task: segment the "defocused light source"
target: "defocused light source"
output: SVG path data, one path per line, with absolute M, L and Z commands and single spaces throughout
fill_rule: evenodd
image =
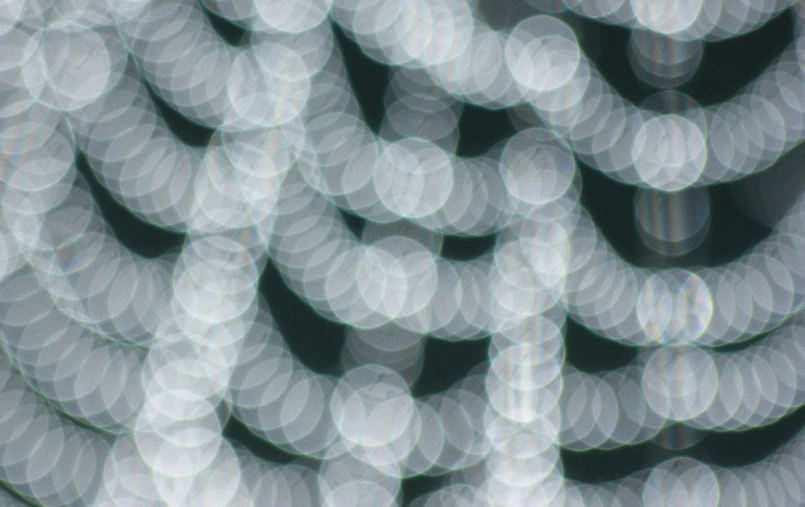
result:
M 729 469 L 688 458 L 674 458 L 618 481 L 591 486 L 565 477 L 559 450 L 607 449 L 654 440 L 670 451 L 689 447 L 700 432 L 745 429 L 774 421 L 805 402 L 805 350 L 799 343 L 805 294 L 803 196 L 773 180 L 753 202 L 782 195 L 786 205 L 769 211 L 776 230 L 751 251 L 720 266 L 652 269 L 628 263 L 616 253 L 581 203 L 580 162 L 638 189 L 633 210 L 640 241 L 670 262 L 702 245 L 711 225 L 709 186 L 760 173 L 785 156 L 798 162 L 805 133 L 803 39 L 798 25 L 796 42 L 747 87 L 724 103 L 703 107 L 682 92 L 662 91 L 640 104 L 631 104 L 604 79 L 579 44 L 577 15 L 631 28 L 627 57 L 638 78 L 655 87 L 671 88 L 688 82 L 702 63 L 705 43 L 747 33 L 792 2 L 721 0 L 502 3 L 499 13 L 465 0 L 205 1 L 69 1 L 57 4 L 0 0 L 0 45 L 8 49 L 0 73 L 0 480 L 28 500 L 50 505 L 166 504 L 171 505 L 401 505 L 405 478 L 444 475 L 444 487 L 413 500 L 410 505 L 711 505 L 736 502 L 802 504 L 801 434 L 757 464 Z M 320 314 L 349 328 L 337 373 L 309 369 L 286 343 L 257 289 L 268 256 L 291 288 Z M 92 176 L 137 218 L 186 236 L 179 250 L 148 260 L 126 249 L 103 220 L 87 179 L 75 169 L 79 154 L 88 160 Z M 330 22 L 335 22 L 368 56 L 394 67 L 379 135 L 368 128 L 354 96 Z M 426 358 L 426 340 L 472 341 L 491 335 L 487 365 L 472 370 L 445 391 L 420 395 L 413 390 Z M 643 349 L 633 363 L 604 373 L 583 372 L 564 362 L 567 316 L 607 339 Z M 519 131 L 477 158 L 456 156 L 464 103 L 510 110 Z M 222 434 L 231 417 L 257 437 L 306 460 L 286 465 L 263 460 Z M 473 260 L 455 261 L 441 255 L 445 236 L 495 235 L 495 246 Z M 156 101 L 213 134 L 192 147 L 175 136 Z M 240 46 L 228 45 L 214 30 L 205 7 L 247 31 Z M 761 342 L 731 351 L 713 349 L 766 333 Z M 342 210 L 365 221 L 361 235 L 350 232 Z

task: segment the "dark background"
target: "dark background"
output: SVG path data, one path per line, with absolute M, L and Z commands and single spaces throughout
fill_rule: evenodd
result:
M 800 409 L 771 425 L 742 432 L 708 433 L 697 445 L 681 450 L 671 450 L 652 442 L 610 450 L 560 453 L 566 476 L 590 482 L 613 480 L 676 455 L 687 455 L 718 465 L 738 465 L 752 462 L 769 454 L 793 435 L 805 421 L 805 411 Z M 755 78 L 792 40 L 792 15 L 787 11 L 754 32 L 725 41 L 706 44 L 703 61 L 695 77 L 679 89 L 706 106 L 726 100 Z M 292 351 L 311 369 L 321 372 L 335 372 L 346 326 L 323 319 L 290 291 L 270 261 L 261 279 L 260 290 L 269 303 L 271 310 Z M 582 200 L 599 227 L 621 256 L 632 263 L 645 264 L 644 249 L 637 235 L 633 215 L 634 188 L 616 182 L 581 164 Z M 754 221 L 741 211 L 733 194 L 735 183 L 709 187 L 712 209 L 710 238 L 692 255 L 679 259 L 681 264 L 694 262 L 714 265 L 734 259 L 768 235 L 769 228 Z M 611 85 L 626 98 L 638 104 L 657 90 L 637 80 L 626 59 L 628 30 L 582 19 L 582 47 Z M 122 244 L 145 257 L 155 257 L 182 244 L 183 236 L 146 224 L 114 201 L 88 170 L 85 159 L 79 157 L 79 168 L 89 181 L 98 204 Z M 457 343 L 428 338 L 422 374 L 413 392 L 415 396 L 444 390 L 487 359 L 488 339 Z M 368 124 L 376 133 L 384 114 L 383 98 L 389 79 L 389 67 L 370 59 L 335 25 L 336 40 L 343 52 L 349 78 Z M 587 372 L 608 370 L 626 364 L 636 356 L 636 350 L 608 341 L 570 320 L 566 340 L 566 361 Z M 466 104 L 460 117 L 458 155 L 469 156 L 482 154 L 495 143 L 511 136 L 515 131 L 505 110 L 492 110 Z M 228 438 L 243 443 L 264 458 L 287 463 L 297 458 L 250 434 L 243 425 L 232 418 L 225 430 Z M 188 121 L 154 95 L 162 114 L 176 135 L 189 144 L 204 146 L 213 131 Z M 495 236 L 475 238 L 445 237 L 442 256 L 458 259 L 474 258 L 494 246 Z M 439 485 L 439 478 L 414 478 L 403 481 L 403 493 L 407 500 Z M 236 46 L 242 38 L 243 30 L 208 12 L 221 37 Z M 350 215 L 351 224 L 360 227 L 361 219 Z

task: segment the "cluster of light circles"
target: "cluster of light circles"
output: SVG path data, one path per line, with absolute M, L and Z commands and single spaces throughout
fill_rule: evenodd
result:
M 719 353 L 696 348 L 658 348 L 648 353 L 637 363 L 599 375 L 587 374 L 566 365 L 561 405 L 563 410 L 561 442 L 564 447 L 582 450 L 638 443 L 654 438 L 671 422 L 680 421 L 690 428 L 723 431 L 741 430 L 773 422 L 803 403 L 801 377 L 803 354 L 798 342 L 801 331 L 800 325 L 796 323 L 787 326 L 757 345 L 734 353 Z
M 642 238 L 662 255 L 679 255 L 696 247 L 707 232 L 708 214 L 685 215 L 690 206 L 709 207 L 702 186 L 760 172 L 805 138 L 803 37 L 738 97 L 706 109 L 681 94 L 668 93 L 638 107 L 625 101 L 604 81 L 582 51 L 563 10 L 634 28 L 629 54 L 636 73 L 655 85 L 672 88 L 690 78 L 701 62 L 702 44 L 756 28 L 791 2 L 716 0 L 673 2 L 527 2 L 509 29 L 493 30 L 473 1 L 380 0 L 204 2 L 206 8 L 248 30 L 238 47 L 221 40 L 199 4 L 172 0 L 7 1 L 0 3 L 0 44 L 12 50 L 0 64 L 0 407 L 0 479 L 20 496 L 47 505 L 165 504 L 170 505 L 401 505 L 401 480 L 420 475 L 444 476 L 444 487 L 414 500 L 412 505 L 689 505 L 802 503 L 805 491 L 801 436 L 757 464 L 727 470 L 685 457 L 601 486 L 564 479 L 558 449 L 606 448 L 649 440 L 673 423 L 700 430 L 729 431 L 769 423 L 802 404 L 805 352 L 798 343 L 805 292 L 803 205 L 798 199 L 771 237 L 740 259 L 719 268 L 652 270 L 634 268 L 615 254 L 580 205 L 576 156 L 614 178 L 643 187 L 636 208 Z M 293 289 L 321 314 L 350 326 L 339 377 L 313 372 L 288 350 L 256 288 L 269 256 Z M 112 195 L 143 220 L 187 234 L 182 250 L 149 260 L 130 253 L 106 226 L 74 164 L 79 151 Z M 338 22 L 368 55 L 395 66 L 379 137 L 361 119 L 328 19 Z M 425 335 L 458 341 L 492 334 L 488 363 L 443 392 L 418 398 L 411 392 L 422 365 Z M 638 362 L 604 375 L 589 375 L 564 364 L 563 337 L 567 314 L 605 337 L 645 348 Z M 461 102 L 509 108 L 521 131 L 475 159 L 455 156 Z M 229 416 L 237 418 L 259 437 L 308 461 L 284 465 L 264 461 L 221 435 Z M 156 109 L 152 93 L 184 116 L 216 130 L 206 147 L 189 146 L 176 137 Z M 476 235 L 498 233 L 494 250 L 472 261 L 454 261 L 440 256 L 442 234 Z M 744 339 L 781 325 L 763 344 L 730 354 L 704 348 Z M 349 232 L 339 208 L 370 220 L 360 238 Z M 0 489 L 4 503 L 22 503 Z
M 0 443 L 0 464 L 3 480 L 18 492 L 26 496 L 51 505 L 78 505 L 91 503 L 98 488 L 99 470 L 109 452 L 109 441 L 102 435 L 79 426 L 57 415 L 27 387 L 23 378 L 12 370 L 12 364 L 6 355 L 0 358 L 0 398 L 6 410 L 0 422 L 3 437 Z M 17 498 L 3 491 L 2 496 L 5 505 L 26 505 Z
M 501 107 L 522 104 L 535 110 L 546 123 L 566 136 L 579 155 L 614 177 L 630 183 L 670 190 L 737 178 L 765 168 L 784 152 L 803 139 L 802 123 L 803 107 L 796 95 L 803 83 L 798 57 L 790 50 L 757 81 L 764 84 L 763 91 L 750 88 L 724 104 L 703 109 L 693 107 L 701 116 L 698 122 L 685 116 L 692 111 L 671 111 L 672 118 L 656 118 L 656 114 L 623 101 L 603 80 L 579 51 L 575 36 L 567 24 L 554 17 L 536 16 L 522 22 L 508 34 L 493 31 L 477 18 L 470 39 L 465 34 L 466 12 L 457 1 L 451 13 L 453 26 L 445 31 L 444 47 L 463 47 L 461 56 L 445 62 L 418 58 L 419 65 L 434 84 L 471 102 Z M 337 5 L 334 15 L 352 34 L 365 51 L 384 62 L 400 65 L 397 55 L 404 47 L 398 42 L 377 51 L 378 39 L 386 41 L 381 35 L 400 30 L 400 25 L 388 22 L 388 11 L 379 8 L 389 2 L 376 2 L 362 16 L 374 16 L 380 28 L 368 35 L 365 27 L 374 25 L 362 17 L 360 27 L 356 26 L 351 6 Z M 667 138 L 668 143 L 682 143 L 691 151 L 677 161 L 667 160 L 668 152 L 653 153 L 654 163 L 664 164 L 662 171 L 646 167 L 640 137 L 648 132 Z M 658 62 L 672 66 L 665 70 L 658 69 L 656 75 L 678 77 L 686 71 L 673 65 L 696 65 L 695 49 L 690 57 L 653 56 Z M 703 157 L 706 148 L 711 151 L 726 147 L 739 152 L 736 157 Z M 403 18 L 410 7 L 406 6 L 393 8 L 393 14 Z M 733 142 L 725 142 L 723 136 L 738 137 Z M 606 120 L 608 129 L 601 128 Z

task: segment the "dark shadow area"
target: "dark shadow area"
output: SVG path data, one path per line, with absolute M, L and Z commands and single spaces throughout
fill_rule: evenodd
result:
M 261 276 L 258 289 L 269 305 L 272 317 L 289 348 L 307 367 L 320 373 L 337 373 L 340 361 L 340 355 L 345 339 L 345 325 L 333 322 L 320 315 L 298 296 L 287 284 L 273 262 L 268 262 Z
M 349 37 L 339 25 L 333 23 L 333 31 L 336 42 L 342 53 L 344 64 L 349 81 L 367 125 L 374 133 L 378 133 L 385 114 L 384 100 L 385 92 L 390 80 L 389 67 L 367 56 L 356 42 Z
M 423 367 L 419 377 L 412 390 L 414 396 L 419 397 L 444 391 L 457 382 L 463 380 L 475 367 L 488 361 L 489 338 L 469 340 L 450 341 L 429 337 L 425 346 Z
M 494 110 L 468 103 L 464 103 L 458 124 L 459 139 L 455 154 L 462 157 L 471 157 L 483 155 L 491 148 L 497 144 L 512 137 L 516 131 L 505 109 Z
M 83 153 L 79 153 L 76 162 L 77 171 L 84 177 L 95 202 L 120 243 L 133 252 L 143 257 L 150 258 L 158 257 L 167 252 L 180 247 L 185 238 L 185 234 L 157 226 L 138 217 L 125 206 L 117 201 L 106 187 L 102 185 L 92 170 L 86 157 Z
M 635 264 L 639 263 L 642 245 L 637 235 L 634 212 L 634 202 L 636 194 L 636 187 L 615 181 L 597 170 L 591 168 L 583 163 L 579 163 L 579 169 L 582 179 L 581 202 L 589 213 L 596 226 L 617 253 L 628 262 Z
M 405 478 L 401 481 L 402 507 L 410 506 L 414 500 L 420 496 L 439 490 L 444 484 L 444 479 L 440 476 L 417 475 L 409 478 Z
M 358 215 L 345 210 L 342 208 L 337 208 L 344 221 L 344 223 L 356 238 L 361 238 L 367 221 L 366 219 Z
M 790 441 L 800 432 L 805 424 L 805 408 L 801 407 L 770 424 L 736 432 L 710 432 L 694 450 L 702 454 L 708 458 L 708 462 L 721 466 L 738 466 L 751 464 L 767 457 Z
M 461 261 L 467 261 L 478 258 L 492 251 L 497 240 L 498 234 L 491 234 L 480 236 L 463 236 L 444 234 L 439 254 L 444 258 Z
M 147 81 L 143 80 L 142 82 L 154 104 L 166 123 L 171 133 L 175 135 L 180 141 L 189 146 L 199 147 L 203 147 L 207 146 L 215 130 L 209 127 L 202 125 L 191 120 L 169 105 L 151 86 Z
M 624 446 L 609 450 L 595 449 L 583 451 L 576 451 L 560 448 L 560 457 L 564 475 L 569 479 L 587 483 L 599 483 L 617 480 L 644 469 L 654 464 L 650 457 L 655 446 L 649 442 L 631 446 Z
M 223 429 L 223 435 L 227 440 L 241 444 L 256 456 L 262 459 L 276 463 L 286 464 L 299 459 L 300 456 L 287 452 L 271 443 L 255 435 L 245 424 L 232 415 L 228 420 Z
M 698 70 L 691 80 L 678 89 L 693 97 L 703 106 L 723 102 L 732 97 L 757 78 L 783 51 L 794 39 L 793 29 L 795 24 L 789 8 L 753 31 L 736 37 L 706 44 L 702 61 Z
M 631 30 L 620 26 L 603 23 L 587 18 L 582 18 L 581 22 L 586 36 L 579 41 L 580 47 L 610 86 L 616 90 L 623 98 L 632 102 L 639 103 L 656 90 L 637 78 L 632 69 L 627 56 L 629 51 L 628 46 Z
M 242 46 L 247 36 L 248 30 L 234 23 L 230 20 L 219 15 L 204 7 L 202 9 L 209 21 L 211 25 L 219 36 L 228 44 L 232 46 L 238 47 Z
M 711 244 L 711 265 L 718 265 L 726 263 L 736 259 L 765 239 L 769 237 L 771 229 L 749 217 L 738 204 L 731 189 L 731 184 L 717 184 L 709 187 L 711 216 L 710 234 Z
M 566 331 L 564 343 L 565 361 L 580 370 L 590 373 L 609 371 L 626 366 L 637 358 L 639 349 L 635 347 L 629 347 L 613 340 L 608 339 L 597 334 L 568 317 L 566 321 Z

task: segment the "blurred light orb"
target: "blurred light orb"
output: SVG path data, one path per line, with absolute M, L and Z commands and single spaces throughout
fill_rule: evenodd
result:
M 630 35 L 629 46 L 629 59 L 632 69 L 639 79 L 653 86 L 664 88 L 680 87 L 691 79 L 701 64 L 704 52 L 704 44 L 701 39 L 681 40 L 655 31 L 643 30 L 633 30 Z
M 646 333 L 657 344 L 691 343 L 696 341 L 706 330 L 714 311 L 712 295 L 704 281 L 695 274 L 684 270 L 673 269 L 656 273 L 647 279 L 639 294 L 636 307 L 638 320 Z
M 635 15 L 640 23 L 648 29 L 663 34 L 673 34 L 681 32 L 689 28 L 696 21 L 702 10 L 703 0 L 683 0 L 679 1 L 669 0 L 650 1 L 646 0 L 630 0 L 630 4 Z
M 694 184 L 700 177 L 705 167 L 707 156 L 707 148 L 704 136 L 699 126 L 682 116 L 669 114 L 656 116 L 645 122 L 640 128 L 635 136 L 631 151 L 631 157 L 635 167 L 643 183 L 660 190 L 669 191 L 678 191 Z
M 506 61 L 515 79 L 527 90 L 539 93 L 554 90 L 568 83 L 577 70 L 581 62 L 581 54 L 574 33 L 565 23 L 551 16 L 535 16 L 521 22 L 514 28 L 507 41 L 505 51 Z
M 674 257 L 686 254 L 700 246 L 707 236 L 710 222 L 710 200 L 706 189 L 694 187 L 675 192 L 664 192 L 652 189 L 638 189 L 635 201 L 635 214 L 639 235 L 644 244 L 653 250 L 665 256 Z

